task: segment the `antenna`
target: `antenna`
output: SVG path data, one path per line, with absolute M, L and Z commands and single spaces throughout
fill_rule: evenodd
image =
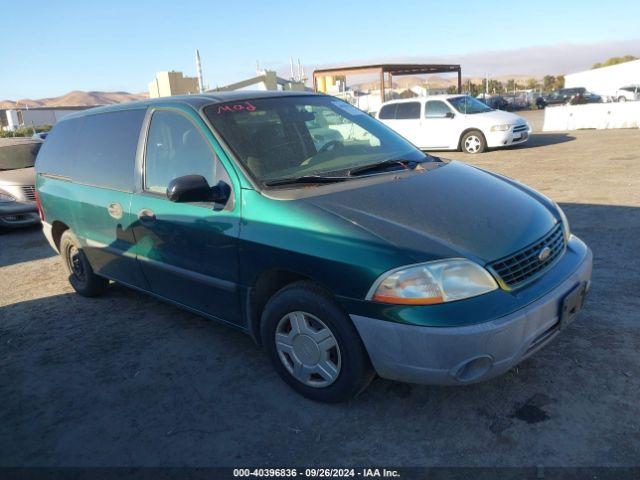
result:
M 199 89 L 199 93 L 204 93 L 204 88 L 202 70 L 200 57 L 198 48 L 195 52 L 196 60 L 196 65 L 198 81 Z

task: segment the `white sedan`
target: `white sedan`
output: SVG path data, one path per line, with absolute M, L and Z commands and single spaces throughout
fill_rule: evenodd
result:
M 531 132 L 531 126 L 521 117 L 512 113 L 492 109 L 473 97 L 459 95 L 441 95 L 390 101 L 384 103 L 377 114 L 377 118 L 406 138 L 419 148 L 425 150 L 461 150 L 470 154 L 480 153 L 489 148 L 495 148 L 519 144 L 527 141 Z

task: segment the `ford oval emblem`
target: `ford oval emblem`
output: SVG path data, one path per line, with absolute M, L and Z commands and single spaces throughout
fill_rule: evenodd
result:
M 538 259 L 541 263 L 545 261 L 550 257 L 551 251 L 550 247 L 545 247 L 539 252 L 538 257 Z

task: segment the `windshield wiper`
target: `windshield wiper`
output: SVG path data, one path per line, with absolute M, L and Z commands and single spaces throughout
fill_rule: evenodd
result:
M 314 175 L 306 175 L 298 177 L 290 177 L 263 182 L 265 186 L 276 186 L 292 184 L 320 184 L 335 183 L 349 180 L 349 177 L 341 176 L 335 177 Z
M 420 160 L 391 159 L 390 159 L 354 168 L 348 171 L 348 175 L 352 176 L 356 176 L 371 172 L 374 172 L 379 170 L 383 170 L 391 166 L 396 165 L 403 167 L 405 169 L 415 169 L 418 164 L 429 160 L 428 159 Z

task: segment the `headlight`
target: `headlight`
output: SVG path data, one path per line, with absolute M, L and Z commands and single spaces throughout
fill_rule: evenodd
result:
M 561 208 L 556 202 L 555 205 L 560 216 L 563 228 L 563 232 L 565 241 L 565 243 L 568 242 L 571 234 L 570 232 L 570 228 L 568 220 L 565 214 Z
M 508 124 L 503 124 L 501 125 L 495 125 L 491 127 L 491 131 L 493 132 L 498 131 L 506 131 L 510 129 L 512 125 Z
M 390 271 L 380 277 L 374 284 L 367 295 L 367 299 L 385 303 L 419 305 L 434 304 L 469 298 L 489 292 L 498 288 L 496 281 L 483 267 L 469 260 L 463 259 L 448 259 L 404 267 Z
M 16 200 L 16 198 L 9 194 L 4 192 L 0 192 L 0 202 L 15 202 Z

